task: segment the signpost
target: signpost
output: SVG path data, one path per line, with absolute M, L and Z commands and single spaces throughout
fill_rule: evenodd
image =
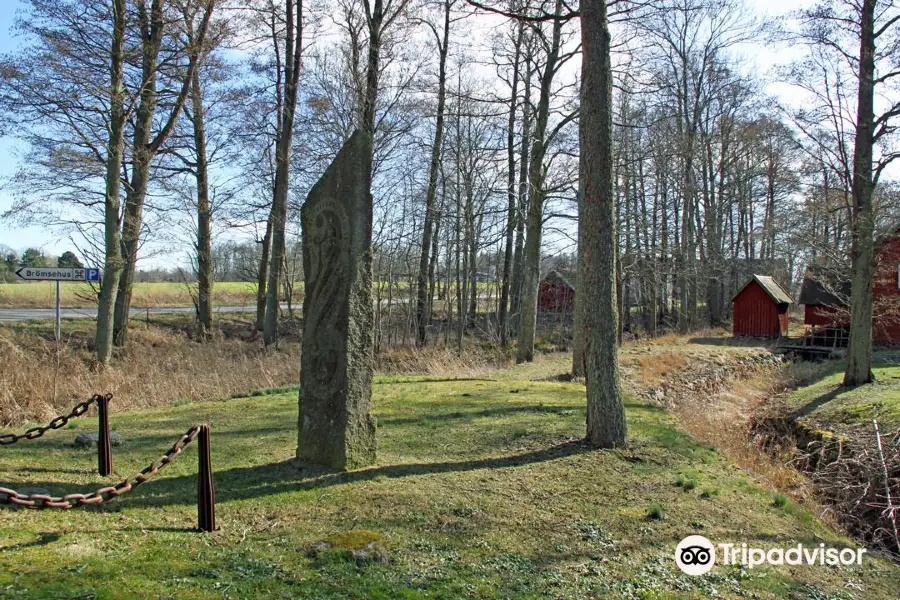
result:
M 100 270 L 95 268 L 53 268 L 21 267 L 15 272 L 20 279 L 27 280 L 73 281 L 80 282 L 100 282 Z
M 23 280 L 32 281 L 56 281 L 56 319 L 55 330 L 57 361 L 59 361 L 60 355 L 61 323 L 60 308 L 60 281 L 85 282 L 100 282 L 100 268 L 73 268 L 31 267 L 22 267 L 15 271 L 18 277 Z

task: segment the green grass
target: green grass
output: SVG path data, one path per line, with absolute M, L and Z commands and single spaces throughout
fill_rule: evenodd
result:
M 799 419 L 811 422 L 823 429 L 844 433 L 860 426 L 871 431 L 871 421 L 876 418 L 882 431 L 891 431 L 900 426 L 900 362 L 896 353 L 880 352 L 875 354 L 873 370 L 876 379 L 875 383 L 852 388 L 841 387 L 845 365 L 844 361 L 831 361 L 823 364 L 819 375 L 811 384 L 801 388 L 789 395 L 786 400 L 787 408 Z
M 650 506 L 647 517 L 651 520 L 659 521 L 664 519 L 666 515 L 666 510 L 663 504 L 657 501 L 653 501 Z
M 581 443 L 585 417 L 583 386 L 528 379 L 548 367 L 540 362 L 533 372 L 520 366 L 487 379 L 378 378 L 374 387 L 380 459 L 374 468 L 344 474 L 298 469 L 292 462 L 296 444 L 296 391 L 113 415 L 124 444 L 113 449 L 115 471 L 119 477 L 134 474 L 195 422 L 211 422 L 219 533 L 196 534 L 196 450 L 189 449 L 155 480 L 106 506 L 62 512 L 0 509 L 0 598 L 302 598 L 306 599 L 607 598 L 896 598 L 897 568 L 880 559 L 866 556 L 861 567 L 771 567 L 745 571 L 719 565 L 702 578 L 683 575 L 671 558 L 678 540 L 697 532 L 716 542 L 744 542 L 765 547 L 804 544 L 849 545 L 797 505 L 788 510 L 774 508 L 771 493 L 708 447 L 680 434 L 672 417 L 661 409 L 627 399 L 630 445 L 621 451 L 593 451 Z M 91 490 L 115 481 L 95 475 L 95 454 L 71 446 L 74 432 L 58 431 L 38 440 L 0 449 L 0 486 L 45 488 L 55 494 Z M 358 546 L 376 540 L 389 561 L 359 562 L 347 549 Z M 705 484 L 715 482 L 715 494 L 686 493 L 672 483 L 679 472 Z M 650 506 L 659 506 L 664 520 L 647 519 Z M 79 431 L 92 429 L 92 418 L 83 418 Z M 313 550 L 324 541 L 335 551 Z
M 681 488 L 685 491 L 692 491 L 697 487 L 697 483 L 696 479 L 682 475 L 680 475 L 676 481 L 676 485 Z

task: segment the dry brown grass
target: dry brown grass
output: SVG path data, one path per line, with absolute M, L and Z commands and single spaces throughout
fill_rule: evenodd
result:
M 793 457 L 787 450 L 774 455 L 760 450 L 754 440 L 750 425 L 753 414 L 769 397 L 772 385 L 768 380 L 777 379 L 772 371 L 766 371 L 754 378 L 735 382 L 713 400 L 709 398 L 680 403 L 676 409 L 679 420 L 691 436 L 710 444 L 726 455 L 744 469 L 754 474 L 773 490 L 786 494 L 796 501 L 808 503 L 813 499 L 813 488 L 805 477 L 788 463 Z
M 220 329 L 214 339 L 203 343 L 192 338 L 189 317 L 173 316 L 149 324 L 133 321 L 128 347 L 118 352 L 109 366 L 101 368 L 95 364 L 90 321 L 65 322 L 61 358 L 57 366 L 51 323 L 19 324 L 0 329 L 0 426 L 17 425 L 26 422 L 45 422 L 95 393 L 113 393 L 114 410 L 123 411 L 170 405 L 176 402 L 218 400 L 259 390 L 299 384 L 300 355 L 299 333 L 296 326 L 285 321 L 278 351 L 266 351 L 252 332 L 249 321 L 242 321 L 238 316 L 218 320 Z M 444 377 L 475 377 L 510 364 L 509 356 L 505 352 L 468 343 L 461 354 L 451 348 L 402 349 L 388 350 L 378 357 L 376 367 L 379 373 L 403 375 L 430 375 Z
M 511 365 L 511 360 L 509 354 L 499 349 L 470 344 L 466 346 L 461 354 L 454 348 L 443 347 L 413 348 L 400 348 L 383 352 L 378 358 L 377 365 L 379 372 L 386 374 L 409 375 L 429 375 L 445 377 L 475 377 Z
M 784 369 L 780 371 L 771 368 L 763 370 L 749 379 L 734 382 L 712 398 L 708 397 L 692 396 L 678 403 L 672 408 L 684 430 L 694 438 L 710 444 L 744 470 L 750 473 L 775 493 L 783 494 L 805 507 L 831 527 L 838 528 L 838 523 L 834 514 L 821 504 L 812 482 L 792 465 L 793 449 L 787 447 L 765 450 L 758 445 L 752 426 L 755 415 L 770 398 L 784 390 L 789 383 L 785 378 Z
M 648 386 L 655 386 L 660 384 L 666 377 L 679 370 L 684 368 L 688 365 L 688 361 L 680 354 L 666 351 L 652 354 L 636 355 L 633 359 L 639 368 L 642 384 Z
M 265 352 L 260 343 L 238 338 L 225 339 L 222 335 L 208 344 L 194 341 L 177 329 L 133 327 L 128 348 L 117 355 L 111 365 L 101 369 L 94 364 L 89 331 L 77 330 L 68 332 L 57 368 L 54 343 L 42 332 L 21 328 L 0 330 L 0 424 L 7 425 L 49 419 L 94 393 L 113 393 L 115 411 L 170 405 L 179 400 L 203 401 L 226 398 L 235 394 L 245 394 L 257 389 L 295 384 L 298 380 L 299 348 L 296 343 L 284 342 L 278 352 Z
M 800 362 L 785 366 L 745 360 L 748 355 L 768 355 L 764 350 L 749 352 L 745 350 L 760 343 L 755 340 L 735 339 L 722 329 L 711 329 L 684 335 L 671 333 L 650 342 L 636 342 L 630 345 L 631 352 L 623 355 L 623 363 L 633 369 L 632 386 L 640 393 L 658 386 L 665 389 L 664 405 L 677 416 L 682 427 L 689 435 L 714 447 L 745 471 L 751 473 L 774 492 L 783 493 L 834 525 L 836 520 L 818 503 L 813 484 L 789 463 L 793 458 L 793 448 L 787 446 L 771 451 L 759 447 L 753 428 L 759 413 L 768 404 L 787 390 L 816 379 L 822 371 L 822 365 Z M 709 340 L 704 344 L 691 343 L 692 339 Z

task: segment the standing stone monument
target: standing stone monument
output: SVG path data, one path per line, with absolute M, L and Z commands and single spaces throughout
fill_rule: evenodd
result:
M 344 145 L 332 163 L 310 192 L 301 212 L 303 239 L 303 260 L 305 277 L 304 316 L 300 381 L 298 459 L 303 462 L 347 470 L 374 464 L 376 456 L 375 423 L 370 413 L 373 370 L 373 338 L 374 322 L 372 298 L 372 203 L 371 199 L 372 143 L 369 135 L 357 130 Z

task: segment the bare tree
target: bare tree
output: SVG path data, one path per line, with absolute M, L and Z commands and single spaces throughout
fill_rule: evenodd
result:
M 507 219 L 504 247 L 502 277 L 498 318 L 498 324 L 501 345 L 505 347 L 508 343 L 509 328 L 508 317 L 513 270 L 513 259 L 514 237 L 519 216 L 519 202 L 516 179 L 516 138 L 515 133 L 518 111 L 518 91 L 523 63 L 523 45 L 525 41 L 526 31 L 525 22 L 519 21 L 513 25 L 513 52 L 511 62 L 509 113 L 507 125 L 507 194 L 508 198 Z
M 873 208 L 873 193 L 884 170 L 900 155 L 892 147 L 900 103 L 891 100 L 875 114 L 875 96 L 884 93 L 888 99 L 900 73 L 894 67 L 900 55 L 900 49 L 897 24 L 900 17 L 897 7 L 890 3 L 880 7 L 875 0 L 852 2 L 844 0 L 829 0 L 799 13 L 800 28 L 794 35 L 811 46 L 811 54 L 819 60 L 815 65 L 824 78 L 815 97 L 823 107 L 822 113 L 831 118 L 832 139 L 843 140 L 853 139 L 852 161 L 847 159 L 847 145 L 818 143 L 820 150 L 833 155 L 836 146 L 843 179 L 849 183 L 852 196 L 847 206 L 852 218 L 851 256 L 852 290 L 850 301 L 850 340 L 844 384 L 850 386 L 870 382 L 872 378 L 871 363 L 875 215 Z M 807 68 L 797 79 L 809 90 L 810 72 Z M 855 90 L 855 108 L 852 104 L 850 90 Z M 855 82 L 851 89 L 846 86 L 847 81 Z M 820 140 L 822 136 L 814 135 L 809 139 Z M 876 46 L 884 49 L 877 54 Z
M 564 53 L 562 35 L 564 7 L 562 0 L 556 0 L 553 14 L 557 17 L 553 20 L 549 38 L 543 41 L 546 51 L 540 75 L 539 101 L 536 108 L 535 125 L 529 163 L 529 203 L 526 221 L 526 234 L 524 250 L 524 278 L 522 298 L 520 327 L 518 333 L 517 362 L 528 362 L 533 359 L 537 309 L 537 297 L 540 280 L 540 258 L 544 218 L 545 180 L 547 172 L 545 162 L 551 140 L 574 114 L 558 123 L 552 130 L 548 128 L 551 110 L 551 98 L 554 80 L 560 68 L 573 55 Z
M 126 21 L 125 0 L 113 0 L 113 28 L 110 63 L 110 133 L 106 161 L 106 189 L 104 207 L 104 236 L 106 253 L 103 279 L 100 292 L 96 333 L 97 360 L 102 364 L 107 363 L 111 356 L 113 343 L 113 319 L 115 296 L 123 264 L 120 244 L 121 240 L 119 227 L 120 207 L 120 174 L 124 151 L 124 133 L 126 116 L 124 104 L 123 58 Z
M 286 244 L 285 237 L 292 146 L 301 64 L 303 37 L 303 11 L 302 0 L 284 0 L 284 59 L 282 68 L 281 53 L 277 36 L 273 36 L 277 66 L 277 105 L 278 115 L 275 148 L 275 177 L 270 220 L 272 225 L 271 229 L 265 318 L 263 333 L 265 346 L 277 343 L 278 318 L 280 309 L 280 280 L 285 260 Z
M 434 34 L 438 50 L 438 86 L 435 131 L 432 145 L 427 188 L 421 250 L 417 280 L 417 307 L 416 311 L 417 331 L 417 344 L 423 347 L 426 343 L 427 329 L 431 319 L 428 288 L 432 249 L 436 217 L 435 213 L 437 192 L 438 176 L 444 131 L 444 116 L 446 100 L 447 59 L 448 55 L 451 18 L 452 0 L 444 0 L 442 4 L 443 8 L 443 34 L 428 21 L 424 21 Z
M 141 44 L 141 81 L 134 116 L 134 135 L 131 148 L 132 164 L 130 179 L 126 188 L 125 209 L 122 218 L 121 246 L 124 265 L 118 284 L 115 303 L 113 333 L 115 345 L 124 345 L 126 341 L 132 290 L 143 223 L 143 211 L 150 181 L 151 163 L 159 153 L 174 129 L 190 92 L 194 74 L 199 67 L 206 37 L 216 4 L 216 0 L 204 0 L 191 6 L 193 15 L 201 15 L 193 43 L 181 48 L 176 47 L 164 61 L 160 58 L 166 36 L 178 40 L 175 24 L 182 17 L 162 0 L 151 0 L 149 7 L 146 0 L 137 0 L 137 15 Z M 184 69 L 171 75 L 171 81 L 179 86 L 161 126 L 157 128 L 157 110 L 161 100 L 169 95 L 169 91 L 158 87 L 160 74 L 165 72 L 169 62 L 176 62 L 180 54 L 185 54 L 187 63 Z M 98 330 L 109 325 L 98 320 Z
M 874 218 L 872 206 L 872 192 L 878 176 L 873 173 L 873 147 L 877 138 L 874 110 L 875 78 L 875 55 L 876 39 L 899 18 L 900 14 L 896 15 L 876 33 L 875 24 L 876 0 L 863 0 L 859 14 L 859 35 L 860 45 L 858 65 L 858 97 L 852 180 L 853 200 L 852 289 L 850 307 L 850 337 L 843 385 L 852 386 L 872 382 L 872 314 L 874 263 Z M 889 116 L 879 120 L 882 127 L 887 128 Z M 860 5 L 853 3 L 854 8 Z

